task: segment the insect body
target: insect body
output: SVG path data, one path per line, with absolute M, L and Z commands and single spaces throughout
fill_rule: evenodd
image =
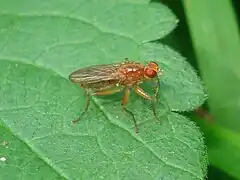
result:
M 91 96 L 94 95 L 108 95 L 116 93 L 124 90 L 124 97 L 122 103 L 122 108 L 133 117 L 136 133 L 138 133 L 138 127 L 133 113 L 126 108 L 126 104 L 128 103 L 131 89 L 132 89 L 139 95 L 146 99 L 151 100 L 153 109 L 154 116 L 157 118 L 156 114 L 155 101 L 157 98 L 160 83 L 159 80 L 158 75 L 162 75 L 162 71 L 159 67 L 157 63 L 152 61 L 145 65 L 141 63 L 130 61 L 126 58 L 123 63 L 110 64 L 102 65 L 97 65 L 84 68 L 77 70 L 70 74 L 69 78 L 72 82 L 80 84 L 85 91 L 87 95 L 87 100 L 85 109 L 82 113 L 77 119 L 73 121 L 75 123 L 80 120 L 83 115 L 87 112 L 90 102 Z M 156 85 L 156 89 L 154 97 L 152 97 L 146 93 L 143 89 L 138 86 L 146 80 L 151 80 L 155 79 Z M 93 91 L 91 95 L 89 89 Z

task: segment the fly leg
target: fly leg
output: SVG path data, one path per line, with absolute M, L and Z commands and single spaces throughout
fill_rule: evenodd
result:
M 135 92 L 139 95 L 146 99 L 151 101 L 152 105 L 152 109 L 155 117 L 155 121 L 158 122 L 158 120 L 156 112 L 156 105 L 155 100 L 153 100 L 151 96 L 150 96 L 141 88 L 137 86 L 136 88 L 135 86 Z
M 156 87 L 154 96 L 156 101 L 159 102 L 159 96 L 158 98 L 159 93 L 158 95 L 159 92 L 160 82 L 159 78 L 157 78 L 156 83 Z
M 124 97 L 122 102 L 122 106 L 123 110 L 124 110 L 129 114 L 132 116 L 134 123 L 136 133 L 137 135 L 139 131 L 135 117 L 133 112 L 132 112 L 125 107 L 129 100 L 130 94 L 130 90 L 128 87 L 125 91 Z
M 99 91 L 93 93 L 93 94 L 90 95 L 88 91 L 86 89 L 85 92 L 87 96 L 86 104 L 85 109 L 80 116 L 76 119 L 71 122 L 75 123 L 78 122 L 83 116 L 87 111 L 89 107 L 91 98 L 91 96 L 96 95 L 100 95 L 98 96 L 105 95 L 110 95 L 121 91 L 121 89 L 115 89 L 111 90 Z
M 90 103 L 91 96 L 87 90 L 85 89 L 84 88 L 85 92 L 85 93 L 87 97 L 85 109 L 78 118 L 72 121 L 72 123 L 77 123 L 83 116 L 87 111 L 89 107 Z

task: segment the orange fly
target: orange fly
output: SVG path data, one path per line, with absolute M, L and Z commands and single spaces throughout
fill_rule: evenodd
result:
M 156 113 L 155 102 L 157 99 L 160 83 L 158 76 L 163 74 L 162 71 L 157 63 L 152 61 L 145 65 L 141 63 L 130 61 L 126 58 L 123 63 L 110 64 L 90 66 L 85 68 L 79 69 L 70 74 L 69 78 L 72 82 L 77 83 L 84 89 L 87 96 L 87 100 L 86 104 L 85 109 L 79 117 L 72 122 L 74 123 L 78 122 L 87 111 L 90 103 L 91 95 L 110 95 L 124 90 L 124 96 L 122 102 L 122 107 L 126 112 L 132 116 L 137 134 L 139 130 L 133 113 L 125 107 L 129 100 L 130 94 L 130 90 L 132 89 L 139 95 L 148 100 L 152 101 L 152 108 L 154 115 L 157 119 Z M 155 80 L 156 84 L 156 88 L 155 92 L 154 97 L 149 95 L 141 88 L 138 86 L 142 83 L 147 80 Z M 89 90 L 94 91 L 91 94 Z

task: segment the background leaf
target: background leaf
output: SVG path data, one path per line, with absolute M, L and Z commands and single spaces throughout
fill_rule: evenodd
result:
M 209 1 L 205 0 L 197 3 L 190 3 L 188 2 L 184 4 L 190 27 L 192 38 L 194 38 L 194 44 L 197 56 L 198 56 L 200 68 L 201 68 L 203 77 L 206 83 L 208 93 L 210 97 L 209 100 L 211 111 L 218 120 L 216 122 L 221 125 L 239 133 L 240 129 L 240 121 L 239 117 L 240 111 L 240 105 L 239 101 L 240 97 L 240 88 L 239 83 L 240 75 L 239 66 L 240 48 L 239 33 L 231 3 L 227 1 L 222 2 L 212 6 Z M 223 11 L 225 12 L 224 20 L 222 16 L 221 17 Z M 209 7 L 215 7 L 214 9 Z M 203 10 L 205 10 L 203 14 Z
M 202 136 L 194 124 L 183 116 L 168 110 L 190 110 L 200 106 L 205 99 L 203 89 L 199 79 L 190 66 L 181 56 L 166 46 L 158 45 L 140 45 L 143 41 L 161 38 L 170 32 L 176 26 L 177 18 L 164 6 L 159 4 L 133 3 L 127 1 L 117 3 L 112 1 L 78 1 L 58 2 L 60 1 L 36 2 L 25 0 L 20 3 L 11 1 L 4 1 L 0 8 L 0 39 L 1 45 L 0 60 L 0 98 L 4 100 L 0 101 L 1 136 L 9 144 L 1 147 L 0 155 L 6 157 L 6 161 L 0 163 L 2 167 L 0 171 L 1 176 L 5 174 L 1 171 L 15 172 L 8 175 L 9 179 L 20 177 L 26 179 L 34 175 L 35 179 L 41 179 L 43 174 L 51 179 L 162 179 L 205 179 L 207 161 Z M 156 124 L 151 110 L 143 100 L 133 94 L 129 107 L 136 115 L 140 129 L 140 135 L 136 137 L 132 119 L 121 111 L 119 97 L 93 98 L 90 110 L 78 125 L 72 125 L 71 121 L 85 108 L 85 96 L 80 87 L 67 80 L 69 73 L 75 69 L 89 65 L 106 63 L 119 62 L 126 57 L 142 61 L 150 59 L 155 60 L 167 71 L 162 82 L 159 108 L 158 112 L 161 124 Z M 32 162 L 28 159 L 24 161 L 26 153 L 32 158 Z M 21 162 L 14 160 L 19 158 Z
M 213 1 L 202 0 L 204 1 L 184 1 L 183 6 L 188 20 L 188 24 L 196 54 L 201 73 L 206 84 L 207 92 L 209 96 L 209 108 L 215 120 L 215 124 L 207 123 L 201 123 L 200 126 L 205 133 L 208 147 L 209 157 L 210 163 L 235 178 L 240 179 L 239 168 L 238 164 L 240 157 L 239 158 L 240 124 L 239 116 L 240 112 L 240 84 L 240 76 L 239 65 L 240 52 L 239 29 L 237 19 L 237 2 L 233 3 L 226 1 L 219 1 L 213 4 Z
M 198 120 L 198 123 L 207 138 L 206 139 L 206 144 L 208 148 L 208 154 L 209 160 L 211 164 L 226 172 L 233 177 L 239 179 L 239 175 L 238 173 L 240 169 L 239 165 L 238 167 L 234 165 L 237 164 L 240 157 L 239 153 L 238 153 L 240 149 L 239 140 L 239 134 L 229 130 L 226 128 L 222 128 L 222 126 L 207 122 L 203 120 L 198 117 L 193 117 Z M 226 178 L 225 176 L 225 179 L 233 179 L 231 178 Z

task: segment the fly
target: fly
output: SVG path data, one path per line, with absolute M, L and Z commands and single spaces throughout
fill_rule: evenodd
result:
M 150 61 L 146 66 L 145 64 L 133 61 L 129 61 L 126 57 L 123 63 L 110 64 L 98 65 L 91 66 L 76 70 L 69 75 L 69 79 L 74 83 L 80 84 L 80 86 L 84 89 L 87 96 L 86 104 L 85 109 L 77 119 L 73 120 L 73 124 L 74 123 L 78 122 L 88 110 L 90 103 L 91 96 L 95 95 L 100 96 L 106 95 L 110 95 L 124 90 L 124 96 L 122 102 L 122 107 L 128 114 L 132 116 L 134 122 L 136 133 L 137 135 L 139 131 L 134 114 L 134 113 L 127 109 L 126 106 L 128 104 L 131 90 L 133 89 L 136 93 L 146 99 L 151 101 L 153 113 L 157 121 L 156 108 L 155 104 L 159 90 L 160 83 L 158 75 L 163 75 L 163 71 L 156 62 Z M 155 93 L 153 97 L 147 94 L 139 85 L 144 82 L 149 80 L 155 80 L 156 86 Z M 91 89 L 94 93 L 89 93 Z

